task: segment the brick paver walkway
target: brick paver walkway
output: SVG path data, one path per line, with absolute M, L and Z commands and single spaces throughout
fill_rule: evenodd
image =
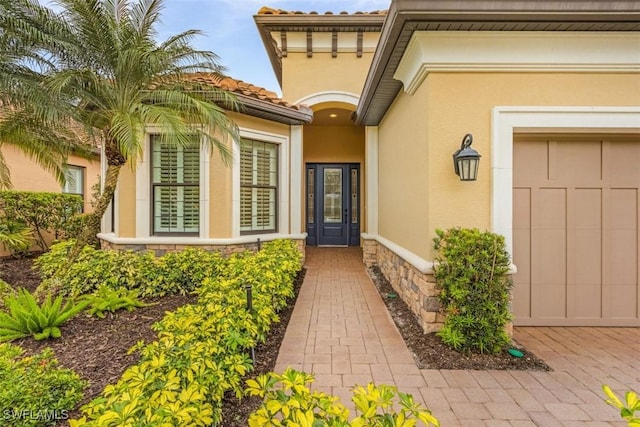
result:
M 394 384 L 402 391 L 411 393 L 433 411 L 443 426 L 627 426 L 618 418 L 617 411 L 604 403 L 600 387 L 604 382 L 620 393 L 630 389 L 640 392 L 640 329 L 628 328 L 515 328 L 515 339 L 543 359 L 553 368 L 553 372 L 438 370 L 419 370 L 361 263 L 361 251 L 357 248 L 323 248 L 307 247 L 306 276 L 280 351 L 275 370 L 280 372 L 289 366 L 315 374 L 314 388 L 335 394 L 350 408 L 351 387 L 370 382 Z

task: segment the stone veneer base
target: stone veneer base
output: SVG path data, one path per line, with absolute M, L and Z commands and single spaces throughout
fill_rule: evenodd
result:
M 418 318 L 425 333 L 435 332 L 441 329 L 444 319 L 440 311 L 440 305 L 433 274 L 422 272 L 395 253 L 374 239 L 363 239 L 363 261 L 367 268 L 377 266 L 393 288 Z
M 255 251 L 259 250 L 259 245 L 267 243 L 265 242 L 260 243 L 256 242 L 231 244 L 221 244 L 217 245 L 205 244 L 201 245 L 193 244 L 117 244 L 104 240 L 100 240 L 102 249 L 106 249 L 123 251 L 130 250 L 136 252 L 151 251 L 157 256 L 161 256 L 169 252 L 176 252 L 193 247 L 208 251 L 217 251 L 226 257 L 236 253 L 242 252 L 246 250 Z M 304 263 L 306 243 L 304 239 L 292 239 L 296 244 L 298 249 L 302 254 Z

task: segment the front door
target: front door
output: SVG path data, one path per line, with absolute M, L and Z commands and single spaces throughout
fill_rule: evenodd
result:
M 360 223 L 359 212 L 359 164 L 307 164 L 307 229 L 309 245 L 330 246 L 346 246 L 359 244 Z

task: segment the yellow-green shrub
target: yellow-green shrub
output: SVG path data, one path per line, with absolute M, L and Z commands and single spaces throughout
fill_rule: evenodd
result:
M 142 297 L 156 297 L 171 294 L 187 294 L 199 286 L 205 278 L 217 276 L 224 260 L 218 252 L 209 252 L 195 248 L 191 248 L 157 257 L 148 252 L 100 250 L 90 246 L 84 247 L 76 261 L 62 272 L 60 267 L 66 263 L 67 255 L 74 243 L 72 239 L 52 245 L 50 251 L 40 256 L 35 262 L 43 280 L 42 289 L 46 289 L 49 283 L 55 282 L 57 290 L 61 295 L 77 296 L 93 292 L 102 286 L 114 289 L 122 288 L 137 289 Z
M 246 373 L 252 369 L 252 362 L 248 355 L 248 349 L 265 336 L 271 324 L 278 320 L 276 309 L 285 305 L 287 297 L 292 295 L 294 277 L 301 267 L 301 256 L 293 242 L 278 241 L 265 244 L 257 255 L 247 253 L 233 256 L 216 277 L 205 278 L 198 292 L 198 303 L 184 306 L 165 316 L 154 328 L 158 333 L 158 340 L 145 346 L 142 342 L 134 348 L 141 352 L 141 362 L 127 370 L 117 384 L 108 386 L 101 396 L 83 408 L 84 418 L 71 421 L 71 426 L 112 426 L 121 425 L 138 426 L 161 425 L 215 425 L 221 421 L 221 402 L 225 392 L 232 391 L 239 397 L 243 394 L 242 381 Z M 245 284 L 253 284 L 253 312 L 247 312 Z
M 247 394 L 263 398 L 264 402 L 250 417 L 248 421 L 250 427 L 279 425 L 316 426 L 346 426 L 363 427 L 368 426 L 391 427 L 413 427 L 420 421 L 426 425 L 439 426 L 439 421 L 425 408 L 415 402 L 410 394 L 399 392 L 395 386 L 369 384 L 365 387 L 361 386 L 354 387 L 352 400 L 355 405 L 355 418 L 349 420 L 350 413 L 337 397 L 318 391 L 311 392 L 308 385 L 315 379 L 311 375 L 288 368 L 283 374 L 270 373 L 247 381 Z

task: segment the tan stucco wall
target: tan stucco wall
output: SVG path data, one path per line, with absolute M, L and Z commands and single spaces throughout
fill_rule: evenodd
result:
M 212 149 L 209 166 L 210 182 L 209 207 L 209 238 L 227 238 L 232 237 L 232 165 L 225 165 L 217 149 Z M 135 237 L 136 231 L 136 189 L 135 172 L 128 167 L 124 167 L 121 172 L 119 187 L 119 216 L 118 229 L 115 234 L 119 237 Z M 240 114 L 233 113 L 229 115 L 241 129 L 245 129 L 290 137 L 289 125 L 277 123 Z M 238 158 L 232 161 L 237 162 Z
M 314 53 L 312 58 L 308 58 L 305 53 L 291 53 L 282 60 L 283 75 L 282 80 L 282 90 L 283 98 L 291 102 L 295 102 L 309 95 L 327 91 L 341 91 L 359 95 L 361 91 L 373 57 L 373 53 L 364 53 L 359 59 L 356 54 L 350 52 L 340 53 L 334 59 L 329 52 Z
M 116 190 L 118 192 L 117 205 L 117 213 L 118 219 L 116 222 L 116 228 L 115 233 L 120 237 L 135 237 L 136 233 L 136 186 L 135 169 L 130 166 L 128 162 L 120 171 L 118 186 Z
M 11 180 L 14 190 L 27 191 L 61 192 L 62 186 L 57 182 L 52 174 L 45 170 L 34 161 L 12 146 L 10 145 L 4 145 L 1 149 L 3 155 L 10 169 L 11 175 Z M 91 160 L 82 158 L 75 155 L 71 155 L 68 160 L 69 165 L 85 167 L 85 212 L 91 210 L 91 187 L 99 181 L 100 167 L 100 163 L 97 155 Z
M 51 173 L 45 170 L 33 160 L 11 145 L 5 145 L 0 149 L 10 170 L 11 176 L 12 190 L 42 192 L 61 192 L 62 188 Z M 85 175 L 84 192 L 85 196 L 84 211 L 89 213 L 92 209 L 91 204 L 91 198 L 92 186 L 99 182 L 100 164 L 97 154 L 92 160 L 82 158 L 75 155 L 71 155 L 68 160 L 69 165 L 85 167 Z M 0 246 L 0 257 L 10 254 Z M 38 250 L 34 246 L 31 250 Z
M 640 76 L 636 74 L 520 73 L 431 73 L 412 97 L 402 91 L 380 125 L 380 235 L 427 259 L 432 259 L 432 240 L 435 229 L 457 226 L 490 229 L 491 177 L 491 115 L 493 106 L 637 106 L 640 99 Z M 482 156 L 477 182 L 461 182 L 453 172 L 452 153 L 459 148 L 461 140 L 466 133 L 472 133 L 474 138 L 473 146 Z

